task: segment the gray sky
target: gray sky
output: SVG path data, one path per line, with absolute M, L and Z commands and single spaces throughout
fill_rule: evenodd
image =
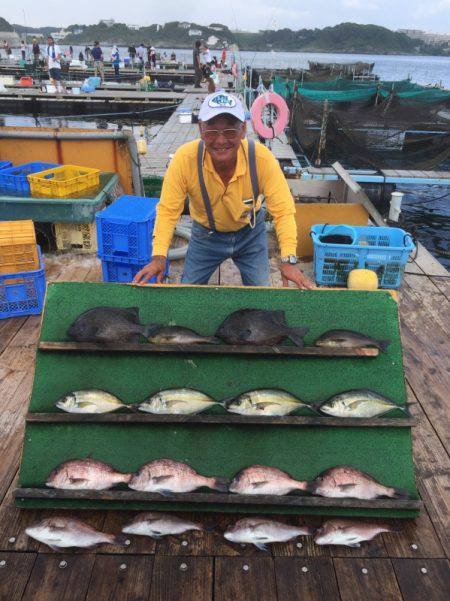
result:
M 77 0 L 73 2 L 57 0 L 20 0 L 12 3 L 4 0 L 0 9 L 0 15 L 10 22 L 34 26 L 59 25 L 66 26 L 73 23 L 93 24 L 104 18 L 112 18 L 120 22 L 145 25 L 184 20 L 206 25 L 212 22 L 220 22 L 234 29 L 253 30 L 289 27 L 293 29 L 323 27 L 347 21 L 382 25 L 394 30 L 400 28 L 414 28 L 443 33 L 450 33 L 450 0 L 311 0 L 307 1 L 291 0 L 230 0 L 215 2 L 203 0 L 163 0 L 158 2 L 145 0 L 133 0 L 129 2 L 112 2 L 108 0 Z

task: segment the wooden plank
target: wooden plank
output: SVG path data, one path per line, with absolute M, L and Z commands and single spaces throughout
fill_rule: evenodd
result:
M 38 349 L 42 351 L 61 352 L 102 352 L 153 353 L 198 354 L 241 355 L 278 356 L 308 356 L 331 357 L 377 357 L 380 351 L 375 348 L 359 348 L 355 349 L 343 348 L 339 349 L 335 348 L 283 346 L 220 345 L 189 345 L 165 344 L 115 343 L 59 342 L 42 341 L 38 345 Z
M 426 509 L 424 508 L 419 517 L 413 520 L 402 520 L 400 526 L 401 532 L 385 533 L 381 535 L 388 553 L 389 557 L 418 558 L 440 558 L 445 557 L 445 552 L 440 542 Z
M 211 601 L 213 592 L 213 559 L 208 557 L 196 557 L 182 558 L 157 556 L 154 560 L 153 576 L 151 586 L 149 601 Z
M 20 601 L 32 570 L 37 555 L 33 553 L 0 553 L 0 601 Z
M 331 558 L 311 558 L 275 558 L 275 570 L 278 599 L 282 601 L 331 601 L 339 599 L 339 594 L 334 567 Z
M 353 559 L 335 558 L 333 561 L 337 578 L 340 593 L 342 601 L 404 601 L 398 586 L 393 568 L 389 559 L 365 559 L 359 558 Z
M 84 601 L 94 561 L 94 555 L 39 554 L 37 558 L 21 601 L 47 601 L 60 599 L 66 601 Z
M 419 500 L 385 499 L 364 500 L 349 498 L 329 498 L 293 495 L 278 496 L 274 495 L 241 495 L 230 493 L 178 493 L 168 497 L 155 493 L 127 490 L 63 490 L 39 488 L 17 488 L 14 494 L 17 499 L 73 499 L 82 500 L 154 502 L 170 503 L 174 502 L 181 503 L 221 503 L 235 505 L 241 504 L 248 505 L 266 505 L 300 507 L 304 506 L 325 507 L 380 509 L 420 509 L 423 503 Z
M 416 559 L 393 559 L 393 564 L 399 586 L 405 600 L 410 601 L 442 601 L 450 596 L 450 566 L 448 560 L 442 559 L 431 559 L 426 560 Z
M 430 422 L 426 417 L 420 403 L 416 402 L 411 409 L 418 415 L 423 416 L 418 426 L 413 432 L 413 443 L 415 462 L 417 471 L 419 488 L 421 496 L 425 503 L 432 522 L 441 543 L 448 557 L 450 557 L 450 511 L 448 489 L 448 473 L 450 473 L 450 461 L 447 453 Z M 417 401 L 412 389 L 408 385 L 408 400 Z M 425 402 L 429 400 L 425 396 Z
M 134 601 L 147 599 L 151 581 L 153 558 L 149 556 L 124 556 L 116 555 L 106 556 L 96 555 L 85 601 L 100 601 L 107 600 Z
M 450 277 L 450 275 L 448 271 L 422 244 L 418 243 L 417 246 L 417 253 L 415 259 L 415 261 L 427 275 L 432 276 L 441 276 Z
M 450 303 L 446 297 L 436 285 L 432 282 L 430 278 L 416 275 L 406 275 L 401 293 L 401 297 L 407 299 L 417 312 L 420 307 L 420 312 L 437 325 L 446 334 L 450 334 Z
M 17 333 L 25 322 L 27 318 L 25 317 L 16 317 L 3 320 L 0 320 L 0 354 L 6 349 L 12 339 Z
M 214 595 L 214 601 L 229 601 L 233 600 L 258 601 L 274 601 L 277 597 L 277 590 L 273 558 L 268 557 L 230 558 L 218 557 L 215 562 Z
M 123 547 L 114 546 L 114 553 L 117 555 L 136 555 L 141 554 L 150 555 L 154 554 L 157 544 L 156 540 L 146 536 L 135 536 L 129 535 L 130 545 Z M 101 529 L 105 532 L 110 533 L 121 533 L 123 527 L 131 522 L 136 516 L 136 511 L 117 511 L 110 510 L 102 512 L 107 515 Z M 103 554 L 106 548 L 108 550 L 113 547 L 109 545 L 107 547 L 103 546 L 100 549 Z
M 411 427 L 417 425 L 417 419 L 412 417 L 398 418 L 338 418 L 323 416 L 314 417 L 306 416 L 284 416 L 280 417 L 248 416 L 220 414 L 178 415 L 155 415 L 142 412 L 138 413 L 89 414 L 53 413 L 28 413 L 26 419 L 27 423 L 118 423 L 131 424 L 154 423 L 234 424 L 257 425 L 313 426 L 338 427 Z

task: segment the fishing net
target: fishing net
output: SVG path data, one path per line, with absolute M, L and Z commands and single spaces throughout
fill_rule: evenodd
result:
M 450 91 L 415 84 L 408 80 L 377 82 L 367 82 L 338 79 L 325 82 L 300 82 L 274 77 L 273 89 L 287 100 L 291 111 L 291 129 L 302 149 L 313 163 L 319 165 L 338 160 L 355 167 L 432 169 L 450 157 Z

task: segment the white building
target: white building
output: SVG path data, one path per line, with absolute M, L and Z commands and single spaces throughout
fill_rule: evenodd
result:
M 213 25 L 209 26 L 209 29 L 211 29 L 215 31 L 223 31 L 225 30 L 225 26 L 217 25 L 219 26 L 211 26 Z
M 190 29 L 191 25 L 189 22 L 180 22 L 178 25 L 179 28 L 184 29 Z
M 56 32 L 52 32 L 50 35 L 54 38 L 55 41 L 59 41 L 62 40 L 70 34 L 72 33 L 71 31 L 62 29 Z
M 207 45 L 211 47 L 216 45 L 220 39 L 213 35 L 212 35 L 208 37 L 207 41 Z
M 202 35 L 202 31 L 198 29 L 189 29 L 188 35 L 191 37 L 195 36 L 198 37 Z
M 128 24 L 127 27 L 132 30 L 139 30 L 141 27 L 141 25 L 137 24 Z
M 111 27 L 115 24 L 115 20 L 114 19 L 110 19 L 106 20 L 104 19 L 100 21 L 107 27 Z

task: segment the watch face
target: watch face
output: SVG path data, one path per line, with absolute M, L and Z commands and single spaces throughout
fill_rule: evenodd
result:
M 297 257 L 292 255 L 290 256 L 289 257 L 289 263 L 292 264 L 296 264 L 297 262 Z

